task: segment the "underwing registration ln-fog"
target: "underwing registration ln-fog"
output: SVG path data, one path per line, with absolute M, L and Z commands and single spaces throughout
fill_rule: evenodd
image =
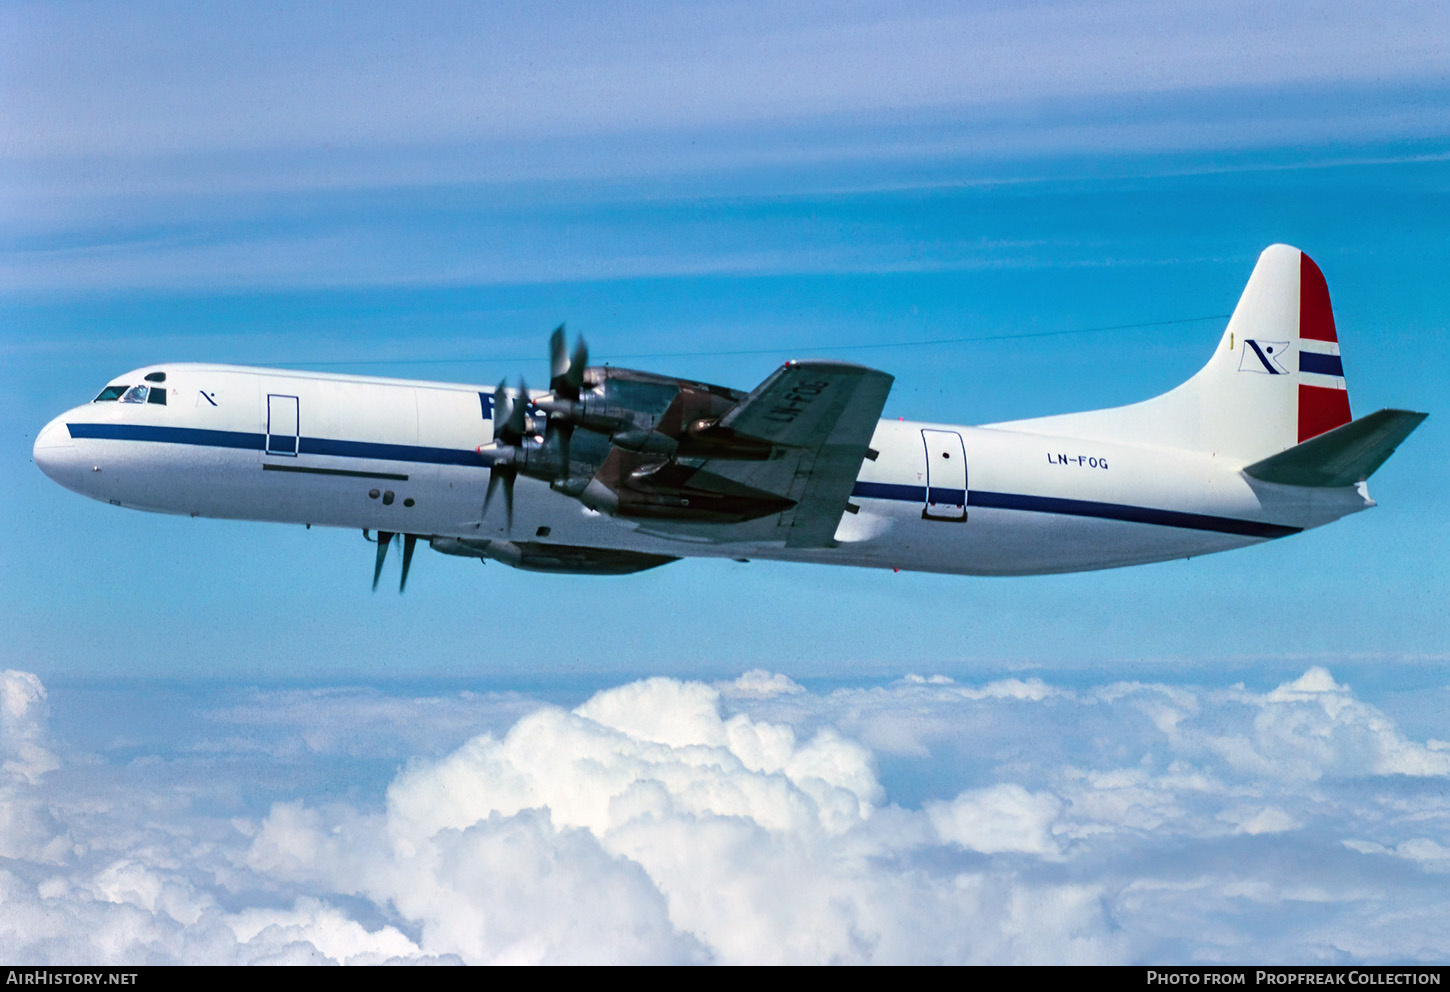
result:
M 34 443 L 35 464 L 62 486 L 114 505 L 174 514 L 360 528 L 375 543 L 374 587 L 394 539 L 402 543 L 404 584 L 419 538 L 437 551 L 544 571 L 621 575 L 693 556 L 770 559 L 980 575 L 1013 575 L 1097 569 L 1195 556 L 1293 535 L 1374 505 L 1364 483 L 1426 415 L 1390 408 L 1353 420 L 1325 278 L 1312 260 L 1296 249 L 1278 244 L 1263 252 L 1216 350 L 1201 372 L 1162 396 L 1125 407 L 978 426 L 879 420 L 893 379 L 882 371 L 836 362 L 787 362 L 751 392 L 645 372 L 589 365 L 582 341 L 568 354 L 562 327 L 551 341 L 552 378 L 547 392 L 203 364 L 156 365 L 128 373 L 44 427 Z

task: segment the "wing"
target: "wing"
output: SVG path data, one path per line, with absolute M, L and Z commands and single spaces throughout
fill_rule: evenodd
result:
M 894 378 L 883 372 L 851 364 L 824 362 L 789 362 L 779 369 L 711 426 L 694 434 L 705 443 L 716 437 L 747 447 L 754 443 L 771 446 L 769 458 L 703 457 L 691 481 L 695 487 L 706 489 L 739 486 L 791 503 L 776 520 L 787 547 L 830 547 L 864 458 L 875 456 L 868 447 Z
M 555 376 L 554 392 L 512 406 L 506 433 L 495 423 L 495 437 L 478 449 L 484 461 L 505 485 L 505 504 L 510 502 L 509 480 L 520 474 L 534 478 L 602 513 L 629 519 L 650 532 L 696 541 L 779 541 L 796 548 L 830 547 L 864 458 L 876 456 L 868 447 L 894 378 L 882 372 L 850 364 L 827 362 L 788 362 L 748 394 L 716 385 L 609 366 L 587 368 L 573 378 Z M 562 335 L 556 333 L 552 351 L 561 352 Z

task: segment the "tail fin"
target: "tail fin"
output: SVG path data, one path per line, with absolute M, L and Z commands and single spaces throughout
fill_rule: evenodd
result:
M 1130 406 L 995 425 L 1076 437 L 1106 439 L 1208 451 L 1249 465 L 1350 422 L 1350 406 L 1326 282 L 1317 264 L 1296 248 L 1274 244 L 1261 255 L 1212 359 L 1186 383 L 1156 398 Z

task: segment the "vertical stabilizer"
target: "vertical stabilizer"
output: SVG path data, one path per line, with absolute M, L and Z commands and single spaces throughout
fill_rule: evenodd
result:
M 1194 377 L 1166 394 L 1131 406 L 994 425 L 1073 437 L 1096 438 L 1207 451 L 1248 465 L 1350 422 L 1349 400 L 1326 282 L 1316 263 L 1299 250 L 1285 245 L 1273 245 L 1261 255 L 1213 357 Z

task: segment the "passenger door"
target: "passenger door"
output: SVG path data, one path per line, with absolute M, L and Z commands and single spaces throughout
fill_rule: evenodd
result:
M 967 517 L 967 465 L 962 436 L 954 431 L 922 429 L 926 461 L 926 486 L 925 505 L 922 513 L 923 519 L 965 521 Z
M 268 393 L 267 398 L 267 419 L 264 451 L 266 455 L 296 457 L 299 450 L 300 423 L 299 400 L 297 396 Z

